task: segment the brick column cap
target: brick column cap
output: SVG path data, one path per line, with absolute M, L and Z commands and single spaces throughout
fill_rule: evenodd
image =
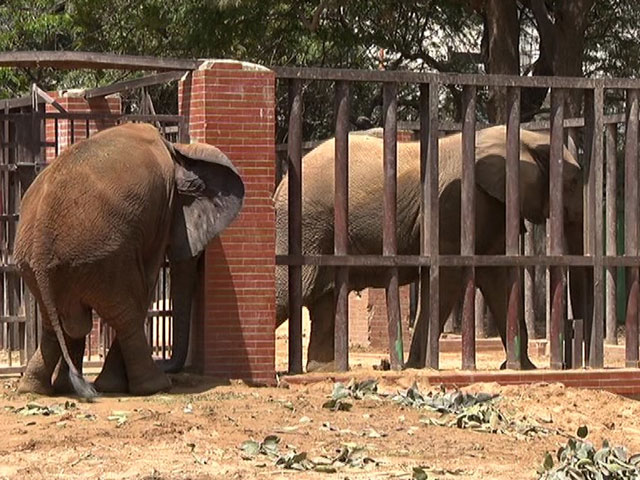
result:
M 219 67 L 230 69 L 236 69 L 244 71 L 265 72 L 265 73 L 274 71 L 262 65 L 249 62 L 230 59 L 198 59 L 201 63 L 197 70 L 207 70 Z

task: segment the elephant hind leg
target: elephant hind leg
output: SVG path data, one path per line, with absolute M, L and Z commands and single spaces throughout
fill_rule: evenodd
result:
M 108 393 L 127 393 L 129 388 L 129 384 L 124 361 L 119 343 L 117 336 L 110 347 L 107 354 L 104 364 L 100 373 L 93 384 L 99 392 Z
M 62 357 L 61 357 L 53 376 L 53 388 L 56 394 L 74 394 L 75 392 L 69 376 L 69 367 Z M 84 336 L 82 338 L 74 339 L 66 337 L 67 345 L 70 355 L 70 356 L 80 375 L 82 375 L 83 362 L 86 339 Z
M 311 331 L 308 349 L 307 368 L 307 372 L 316 371 L 330 371 L 334 370 L 334 331 L 335 320 L 334 301 L 333 291 L 323 295 L 323 296 L 315 302 L 308 306 L 310 315 Z
M 486 302 L 491 312 L 506 352 L 506 328 L 507 306 L 509 290 L 509 269 L 497 267 L 476 268 L 476 279 L 477 285 L 482 291 Z M 531 361 L 528 355 L 528 335 L 523 315 L 521 315 L 520 322 L 520 356 L 523 370 L 534 369 L 537 368 Z M 501 369 L 506 368 L 506 361 L 501 365 Z
M 55 334 L 53 330 L 49 327 L 43 327 L 40 344 L 34 354 L 28 362 L 26 369 L 19 383 L 18 388 L 18 393 L 36 393 L 46 395 L 52 395 L 54 391 L 52 384 L 52 377 L 54 370 L 61 358 L 61 349 Z

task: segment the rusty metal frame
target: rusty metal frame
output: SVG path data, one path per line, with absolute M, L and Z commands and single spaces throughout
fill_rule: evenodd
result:
M 609 231 L 615 220 L 615 161 L 615 127 L 622 123 L 631 124 L 630 138 L 637 134 L 639 115 L 636 92 L 640 91 L 640 79 L 597 79 L 550 77 L 520 77 L 496 75 L 438 74 L 401 71 L 378 71 L 285 67 L 275 67 L 277 79 L 301 84 L 312 81 L 336 81 L 336 99 L 341 98 L 340 86 L 358 82 L 379 82 L 383 87 L 385 198 L 384 246 L 383 255 L 348 255 L 348 245 L 338 245 L 339 236 L 336 230 L 335 255 L 308 255 L 290 250 L 288 255 L 276 255 L 276 263 L 293 269 L 311 265 L 336 268 L 336 283 L 342 286 L 336 298 L 336 307 L 346 311 L 344 285 L 349 267 L 374 266 L 388 268 L 387 300 L 391 358 L 394 368 L 401 364 L 393 347 L 397 339 L 394 273 L 401 267 L 419 267 L 421 304 L 409 357 L 412 366 L 438 368 L 439 306 L 439 271 L 441 267 L 463 267 L 464 273 L 463 369 L 475 369 L 474 330 L 472 292 L 475 286 L 473 272 L 476 267 L 504 267 L 508 270 L 507 345 L 507 367 L 517 369 L 522 367 L 523 268 L 539 265 L 550 267 L 552 274 L 551 367 L 560 369 L 572 363 L 570 357 L 582 359 L 582 352 L 573 351 L 566 341 L 567 294 L 567 267 L 586 267 L 593 272 L 593 283 L 586 287 L 593 290 L 593 327 L 589 337 L 590 350 L 583 353 L 591 368 L 602 368 L 605 307 L 609 331 L 613 322 L 610 301 L 605 302 L 605 270 L 610 299 L 612 269 L 625 267 L 637 272 L 640 258 L 636 235 L 633 239 L 627 234 L 629 247 L 623 256 L 617 256 Z M 507 188 L 505 255 L 475 255 L 473 237 L 473 189 L 462 187 L 461 255 L 440 255 L 438 249 L 439 208 L 429 207 L 438 203 L 438 138 L 441 132 L 463 131 L 464 185 L 473 184 L 473 138 L 476 129 L 488 126 L 475 121 L 475 89 L 493 86 L 507 87 Z M 419 123 L 412 129 L 419 130 L 421 177 L 420 255 L 398 255 L 394 243 L 395 197 L 395 163 L 395 136 L 397 128 L 395 90 L 398 83 L 418 84 L 420 93 Z M 550 200 L 550 249 L 546 255 L 523 255 L 520 247 L 519 174 L 519 128 L 551 131 Z M 565 130 L 575 135 L 578 129 L 584 129 L 585 143 L 583 152 L 585 173 L 585 250 L 583 255 L 566 255 L 564 243 L 563 198 L 563 149 Z M 519 123 L 521 88 L 542 87 L 551 89 L 552 105 L 550 121 Z M 438 119 L 438 88 L 451 84 L 463 87 L 463 121 L 458 123 Z M 604 93 L 606 89 L 628 89 L 631 105 L 626 114 L 604 115 Z M 336 314 L 336 360 L 341 371 L 348 367 L 346 314 Z M 565 97 L 576 90 L 584 92 L 584 115 L 578 118 L 565 118 Z M 640 291 L 639 273 L 631 283 L 630 310 L 627 320 L 632 335 L 638 323 L 637 295 Z M 336 126 L 336 138 L 342 136 L 340 154 L 336 143 L 336 178 L 348 174 L 348 151 L 344 151 L 344 131 Z M 349 195 L 342 182 L 336 196 L 336 220 L 344 223 L 346 205 L 338 212 L 339 204 Z M 627 161 L 637 165 L 637 142 L 627 140 Z M 603 186 L 605 182 L 605 153 L 606 157 L 607 249 L 605 253 L 603 229 L 605 223 Z M 636 367 L 638 346 L 631 342 L 627 355 L 627 365 Z M 638 194 L 632 188 L 627 194 L 627 210 L 637 204 Z M 637 230 L 638 221 L 633 215 L 626 221 Z M 290 192 L 289 205 L 297 204 Z M 342 233 L 349 226 L 342 223 L 339 229 Z

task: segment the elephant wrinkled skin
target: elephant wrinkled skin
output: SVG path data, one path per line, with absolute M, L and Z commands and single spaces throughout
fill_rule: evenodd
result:
M 15 260 L 26 283 L 35 296 L 43 315 L 43 329 L 39 348 L 29 361 L 18 391 L 46 394 L 68 392 L 71 388 L 81 396 L 90 397 L 96 393 L 81 375 L 85 338 L 92 328 L 91 309 L 116 330 L 116 337 L 94 386 L 100 391 L 128 391 L 134 394 L 150 394 L 170 388 L 170 380 L 153 361 L 143 328 L 159 270 L 167 254 L 172 268 L 172 296 L 174 300 L 174 363 L 159 365 L 170 372 L 183 363 L 187 351 L 192 297 L 197 258 L 210 240 L 227 227 L 241 209 L 245 188 L 237 171 L 227 157 L 215 147 L 202 144 L 174 144 L 167 142 L 152 125 L 126 124 L 102 131 L 70 147 L 37 177 L 24 195 L 15 248 Z
M 383 141 L 379 134 L 367 131 L 349 134 L 349 254 L 382 254 Z M 505 247 L 505 200 L 506 127 L 498 126 L 478 131 L 476 138 L 476 254 L 503 254 Z M 334 190 L 334 163 L 335 143 L 332 138 L 310 152 L 303 158 L 302 241 L 304 255 L 333 254 Z M 334 273 L 330 267 L 303 266 L 303 304 L 310 310 L 311 332 L 308 354 L 307 370 L 328 369 L 333 368 L 334 294 Z M 542 223 L 549 214 L 549 172 L 550 134 L 520 130 L 520 193 L 522 217 L 534 223 Z M 419 142 L 398 142 L 397 153 L 397 250 L 400 255 L 419 255 L 420 193 Z M 439 176 L 440 254 L 460 254 L 460 198 L 462 169 L 461 152 L 461 134 L 455 134 L 439 140 Z M 564 181 L 565 229 L 570 253 L 582 253 L 582 178 L 579 166 L 568 150 L 564 148 Z M 508 272 L 506 268 L 476 268 L 476 284 L 483 291 L 504 342 L 505 333 Z M 441 267 L 440 272 L 440 323 L 442 327 L 454 304 L 462 295 L 462 269 Z M 277 224 L 277 254 L 286 254 L 288 231 L 288 180 L 285 176 L 277 189 L 275 196 Z M 349 290 L 385 286 L 385 269 L 357 267 L 349 270 Z M 277 273 L 277 322 L 282 323 L 288 316 L 287 268 L 279 267 Z M 424 339 L 414 337 L 408 366 L 424 366 Z M 399 268 L 400 284 L 410 283 L 418 278 L 418 268 Z M 525 323 L 521 327 L 522 337 L 520 354 L 525 367 L 533 367 L 526 352 L 527 340 Z M 420 314 L 415 330 L 420 332 L 425 318 Z

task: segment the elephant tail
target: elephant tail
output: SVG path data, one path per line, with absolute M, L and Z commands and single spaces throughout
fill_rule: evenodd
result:
M 97 393 L 93 386 L 86 381 L 78 371 L 70 356 L 55 303 L 53 300 L 49 278 L 46 273 L 41 271 L 36 273 L 36 280 L 43 304 L 52 326 L 60 346 L 63 358 L 69 368 L 69 377 L 72 385 L 76 393 L 82 398 L 91 399 L 97 396 Z

